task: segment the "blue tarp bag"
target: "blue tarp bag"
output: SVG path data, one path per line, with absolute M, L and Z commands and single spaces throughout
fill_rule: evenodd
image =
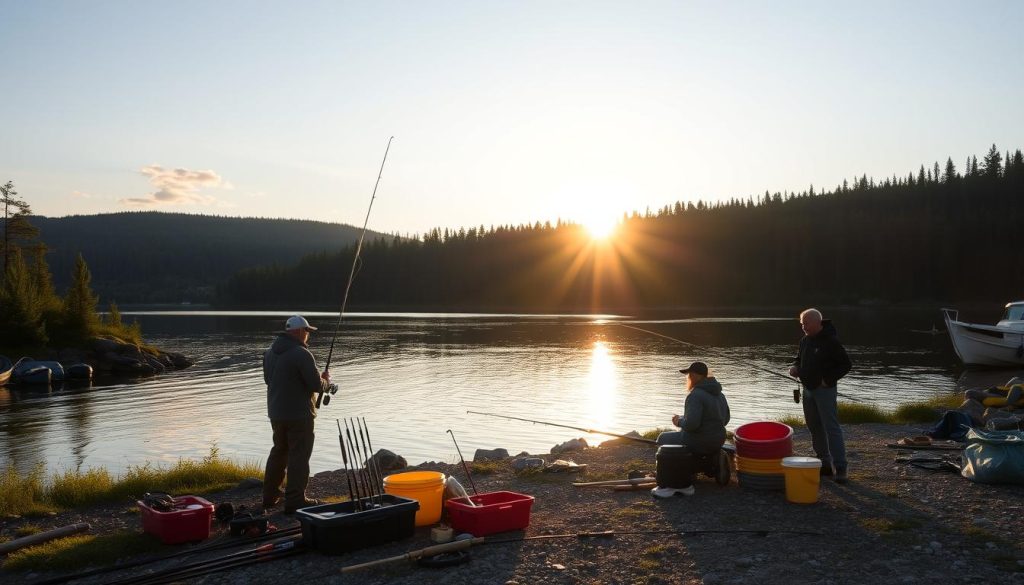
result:
M 972 429 L 967 432 L 966 438 L 967 444 L 964 450 L 961 476 L 979 483 L 994 484 L 999 483 L 1024 484 L 1024 431 L 984 431 Z
M 963 441 L 972 425 L 972 418 L 967 414 L 960 411 L 950 410 L 952 411 L 946 411 L 938 423 L 929 431 L 924 434 L 934 439 L 948 439 L 956 441 Z

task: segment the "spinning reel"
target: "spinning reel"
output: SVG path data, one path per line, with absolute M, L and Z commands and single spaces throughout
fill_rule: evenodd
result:
M 319 393 L 316 404 L 317 409 L 321 407 L 321 404 L 326 407 L 330 402 L 331 396 L 337 393 L 338 389 L 338 385 L 334 383 L 331 383 L 326 390 Z

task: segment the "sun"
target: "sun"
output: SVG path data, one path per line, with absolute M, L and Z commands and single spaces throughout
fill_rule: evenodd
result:
M 614 217 L 593 217 L 583 221 L 583 225 L 592 240 L 606 240 L 612 237 L 618 229 L 619 223 Z

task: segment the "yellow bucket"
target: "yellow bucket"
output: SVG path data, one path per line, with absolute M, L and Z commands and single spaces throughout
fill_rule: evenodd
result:
M 784 469 L 786 498 L 789 502 L 803 504 L 812 504 L 818 501 L 821 461 L 812 457 L 794 457 L 783 458 L 781 464 Z
M 761 459 L 736 456 L 736 470 L 746 473 L 761 474 L 783 474 L 782 459 Z
M 383 481 L 385 492 L 397 496 L 417 500 L 419 504 L 419 509 L 415 515 L 415 526 L 428 526 L 438 523 L 441 517 L 445 475 L 439 472 L 429 471 L 417 471 L 390 475 L 385 477 Z

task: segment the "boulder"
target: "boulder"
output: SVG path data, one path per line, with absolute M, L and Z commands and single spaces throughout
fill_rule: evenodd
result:
M 985 419 L 984 420 L 985 407 L 978 401 L 971 399 L 966 399 L 957 409 L 971 417 L 973 426 L 980 426 L 984 425 Z
M 241 481 L 237 486 L 238 488 L 243 489 L 252 489 L 261 488 L 263 485 L 263 481 L 259 479 L 255 478 L 246 478 Z
M 553 454 L 558 454 L 567 452 L 580 451 L 584 450 L 589 447 L 584 438 L 577 438 L 565 442 L 559 445 L 552 447 L 550 451 Z
M 481 449 L 477 449 L 474 455 L 473 462 L 504 460 L 510 456 L 507 450 L 503 448 L 498 448 L 490 450 Z
M 92 342 L 93 351 L 97 354 L 101 355 L 113 352 L 117 352 L 120 344 L 113 340 L 105 338 L 95 338 Z
M 371 457 L 371 461 L 375 463 L 382 472 L 395 471 L 407 468 L 407 462 L 403 457 L 385 449 L 380 449 Z
M 512 461 L 512 468 L 516 471 L 521 471 L 529 469 L 539 469 L 544 467 L 545 462 L 542 458 L 534 457 L 521 457 Z

